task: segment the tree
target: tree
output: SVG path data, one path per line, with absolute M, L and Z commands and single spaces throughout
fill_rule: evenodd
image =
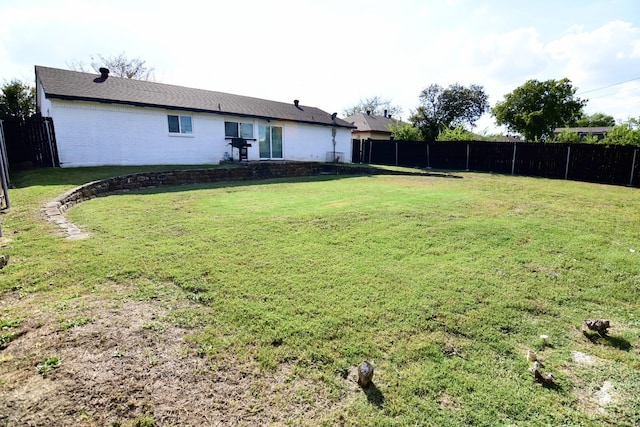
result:
M 146 61 L 139 58 L 135 58 L 129 59 L 124 52 L 114 56 L 107 57 L 97 54 L 97 60 L 94 56 L 90 56 L 91 60 L 90 66 L 97 74 L 102 66 L 109 69 L 111 75 L 118 77 L 122 77 L 130 79 L 154 81 L 154 69 L 146 66 Z M 81 62 L 74 60 L 66 64 L 73 70 L 85 72 L 89 72 L 86 66 Z
M 427 141 L 435 141 L 442 130 L 449 128 L 453 128 L 467 124 L 473 127 L 478 119 L 489 110 L 488 97 L 482 86 L 476 85 L 465 87 L 456 83 L 445 89 L 437 84 L 433 84 L 423 90 L 419 96 L 420 104 L 409 120 L 419 128 Z
M 22 118 L 23 119 L 28 117 L 35 113 L 36 107 L 35 96 L 35 88 L 16 79 L 4 84 L 0 90 L 0 117 Z
M 612 127 L 616 125 L 615 119 L 612 116 L 601 113 L 595 113 L 589 116 L 586 115 L 576 120 L 573 126 L 580 127 Z
M 609 132 L 607 134 L 604 139 L 598 142 L 604 144 L 631 145 L 636 145 L 640 146 L 640 119 L 633 119 L 633 118 L 621 124 L 616 126 Z
M 419 141 L 423 140 L 423 136 L 418 128 L 408 123 L 397 121 L 393 121 L 389 124 L 388 128 L 390 131 L 393 139 L 405 141 Z
M 509 130 L 522 134 L 528 141 L 540 141 L 551 137 L 555 128 L 564 126 L 571 123 L 584 116 L 583 108 L 587 101 L 575 97 L 576 90 L 569 79 L 565 78 L 560 80 L 549 80 L 541 82 L 537 80 L 530 80 L 505 96 L 503 101 L 498 103 L 492 111 L 498 125 L 506 125 Z
M 475 141 L 482 140 L 485 138 L 471 132 L 467 130 L 461 126 L 457 126 L 453 128 L 447 128 L 440 132 L 437 139 L 439 141 Z
M 375 96 L 364 100 L 360 99 L 358 104 L 347 108 L 343 110 L 343 116 L 348 117 L 360 113 L 364 114 L 368 112 L 374 115 L 383 115 L 386 109 L 387 114 L 393 117 L 400 117 L 402 113 L 402 107 L 392 105 L 390 100 L 381 98 L 380 96 Z

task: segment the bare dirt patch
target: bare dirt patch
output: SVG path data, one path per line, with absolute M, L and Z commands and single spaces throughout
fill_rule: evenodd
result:
M 152 301 L 115 301 L 96 298 L 82 303 L 82 309 L 76 313 L 64 313 L 69 318 L 81 319 L 76 326 L 62 323 L 49 313 L 33 316 L 16 328 L 15 338 L 0 350 L 0 425 L 9 426 L 130 425 L 135 418 L 147 414 L 159 425 L 255 425 L 316 424 L 337 414 L 361 392 L 351 379 L 340 380 L 344 386 L 342 396 L 333 398 L 325 384 L 291 375 L 291 366 L 282 366 L 274 372 L 263 372 L 251 361 L 226 360 L 213 366 L 183 339 L 191 331 L 173 326 L 164 319 L 165 311 Z M 44 378 L 38 371 L 37 364 L 52 356 L 59 357 L 60 365 L 50 370 Z

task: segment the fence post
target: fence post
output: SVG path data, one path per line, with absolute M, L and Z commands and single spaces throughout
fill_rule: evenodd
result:
M 8 209 L 10 205 L 8 193 L 9 177 L 9 167 L 5 141 L 3 123 L 0 118 L 0 178 L 2 194 L 2 203 L 0 203 L 0 208 L 4 208 Z M 1 234 L 1 224 L 0 226 L 0 236 Z
M 569 165 L 570 157 L 571 146 L 569 145 L 567 148 L 567 156 L 565 172 L 565 180 L 569 179 L 568 178 Z
M 395 164 L 397 167 L 399 162 L 398 157 L 398 141 L 395 141 Z
M 49 154 L 52 165 L 52 167 L 56 167 L 51 138 L 51 133 L 49 123 L 45 118 L 44 122 L 46 131 L 46 135 L 49 149 Z
M 469 171 L 469 161 L 470 149 L 470 145 L 471 144 L 467 143 L 466 152 L 466 171 Z
M 635 166 L 637 154 L 638 149 L 636 148 L 634 151 L 631 169 L 630 179 L 629 186 L 632 186 L 633 184 L 633 178 L 635 170 Z
M 429 169 L 431 168 L 430 163 L 430 144 L 428 141 L 426 144 L 427 163 L 427 168 Z
M 516 154 L 517 144 L 515 141 L 513 144 L 513 150 L 512 165 L 512 169 L 511 174 L 514 175 L 515 171 L 515 166 Z

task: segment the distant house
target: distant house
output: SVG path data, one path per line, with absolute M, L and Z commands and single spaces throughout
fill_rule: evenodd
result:
M 357 128 L 352 131 L 352 138 L 360 140 L 365 139 L 391 140 L 391 132 L 389 129 L 389 124 L 399 124 L 402 122 L 397 119 L 393 119 L 385 110 L 384 115 L 374 115 L 369 112 L 355 114 L 345 118 L 344 120 Z
M 577 133 L 580 138 L 584 138 L 588 136 L 595 136 L 598 140 L 602 140 L 614 127 L 566 127 L 564 128 L 556 128 L 553 133 L 554 138 L 560 134 L 564 132 L 570 132 Z
M 232 157 L 238 159 L 241 149 L 246 160 L 334 161 L 351 162 L 351 124 L 317 108 L 300 104 L 297 100 L 287 103 L 139 80 L 134 80 L 109 76 L 109 70 L 101 69 L 101 75 L 35 66 L 37 110 L 42 116 L 53 118 L 60 162 L 63 167 L 114 165 L 189 164 L 215 164 Z

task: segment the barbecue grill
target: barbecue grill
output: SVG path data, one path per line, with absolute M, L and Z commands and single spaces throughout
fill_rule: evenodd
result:
M 234 148 L 237 148 L 239 153 L 239 161 L 248 161 L 248 147 L 251 147 L 252 145 L 248 143 L 245 138 L 237 138 L 235 136 L 229 144 Z M 231 159 L 233 161 L 233 149 Z

